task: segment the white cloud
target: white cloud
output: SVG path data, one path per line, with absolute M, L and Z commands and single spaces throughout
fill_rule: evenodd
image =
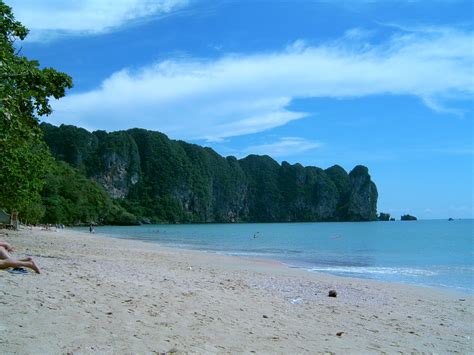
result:
M 31 31 L 28 40 L 36 41 L 55 38 L 62 35 L 81 34 L 79 35 L 103 33 L 124 25 L 129 22 L 153 16 L 167 14 L 188 4 L 190 0 L 66 0 L 6 0 L 7 4 L 12 7 L 15 17 Z
M 264 155 L 269 155 L 276 158 L 282 157 L 286 157 L 298 154 L 321 147 L 323 143 L 310 141 L 300 137 L 284 137 L 275 142 L 266 144 L 250 146 L 244 150 L 245 155 L 251 154 Z
M 162 131 L 176 138 L 218 140 L 228 137 L 264 131 L 307 116 L 304 112 L 291 111 L 288 106 L 293 99 L 314 97 L 341 98 L 386 94 L 393 95 L 409 95 L 417 97 L 434 109 L 441 110 L 451 100 L 472 98 L 474 92 L 473 51 L 473 33 L 456 30 L 443 29 L 438 31 L 406 33 L 394 37 L 382 43 L 354 45 L 354 40 L 346 36 L 336 41 L 317 46 L 309 46 L 299 42 L 279 52 L 244 55 L 228 55 L 215 60 L 201 61 L 196 60 L 164 61 L 136 70 L 123 69 L 106 79 L 99 88 L 88 92 L 69 95 L 54 105 L 56 110 L 51 122 L 76 124 L 87 128 L 112 130 L 139 127 Z

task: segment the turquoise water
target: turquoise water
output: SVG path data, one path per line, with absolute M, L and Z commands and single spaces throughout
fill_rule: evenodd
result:
M 375 279 L 452 289 L 472 294 L 474 293 L 473 262 L 473 220 L 430 220 L 426 221 L 400 222 L 331 223 L 231 224 L 167 225 L 147 225 L 135 227 L 97 227 L 96 232 L 100 235 L 158 243 L 164 246 L 213 252 L 227 254 L 278 260 L 291 267 L 302 268 L 307 270 L 351 277 Z

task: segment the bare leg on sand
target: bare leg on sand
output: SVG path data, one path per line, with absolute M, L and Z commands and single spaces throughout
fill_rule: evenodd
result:
M 32 259 L 25 261 L 17 260 L 9 258 L 10 259 L 0 260 L 0 270 L 3 269 L 11 268 L 24 267 L 31 269 L 34 271 L 39 274 L 40 270 Z
M 0 246 L 0 260 L 14 259 L 12 257 L 4 247 Z M 20 258 L 16 260 L 23 261 L 30 261 L 33 259 L 30 257 L 26 257 L 24 258 Z
M 7 243 L 2 242 L 0 245 L 0 269 L 23 267 L 29 268 L 39 274 L 40 270 L 33 260 L 32 258 L 28 257 L 19 259 L 15 259 L 10 256 L 9 251 L 14 251 L 14 249 Z

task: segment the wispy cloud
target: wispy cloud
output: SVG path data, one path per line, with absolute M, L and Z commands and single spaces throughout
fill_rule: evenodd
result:
M 100 87 L 92 91 L 70 95 L 54 105 L 56 110 L 52 118 L 52 123 L 73 123 L 92 129 L 122 129 L 135 126 L 159 130 L 178 138 L 215 140 L 267 130 L 307 116 L 309 113 L 292 111 L 287 107 L 293 99 L 316 97 L 337 98 L 360 97 L 371 95 L 409 95 L 418 97 L 431 108 L 440 110 L 452 100 L 472 98 L 474 91 L 473 55 L 472 51 L 473 33 L 451 29 L 442 29 L 435 32 L 404 32 L 378 44 L 354 44 L 354 36 L 345 36 L 338 40 L 317 46 L 308 46 L 299 41 L 295 44 L 278 52 L 243 55 L 227 55 L 220 58 L 206 61 L 192 60 L 170 60 L 156 63 L 138 70 L 123 69 L 104 80 Z
M 130 22 L 154 16 L 167 14 L 188 4 L 190 0 L 66 0 L 6 0 L 7 4 L 13 8 L 16 18 L 32 31 L 28 38 L 32 41 L 51 39 L 66 35 L 86 35 L 102 33 L 118 28 Z
M 319 142 L 310 141 L 300 137 L 285 137 L 277 139 L 278 141 L 270 143 L 258 145 L 249 146 L 243 151 L 244 155 L 252 154 L 265 155 L 269 155 L 276 158 L 287 157 L 305 152 L 311 150 L 319 148 L 323 146 L 323 144 Z

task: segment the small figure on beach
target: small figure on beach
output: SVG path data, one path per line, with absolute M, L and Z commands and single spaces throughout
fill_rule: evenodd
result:
M 95 230 L 91 222 L 89 229 L 90 233 L 95 233 Z
M 10 254 L 10 252 L 14 252 L 15 249 L 5 242 L 0 242 L 0 270 L 11 268 L 18 268 L 25 267 L 31 269 L 35 272 L 39 274 L 40 270 L 32 258 L 28 257 L 20 259 L 14 259 Z

